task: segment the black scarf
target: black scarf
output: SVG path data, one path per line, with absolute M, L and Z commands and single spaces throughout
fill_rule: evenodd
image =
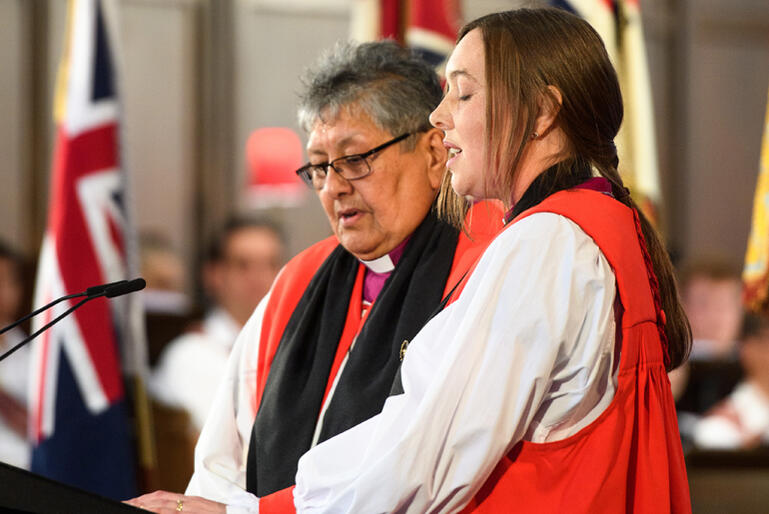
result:
M 329 256 L 316 273 L 289 320 L 273 360 L 252 432 L 247 465 L 247 490 L 260 497 L 293 485 L 299 457 L 310 448 L 329 375 L 345 322 L 359 261 L 339 245 Z M 410 340 L 426 322 L 440 301 L 450 271 L 458 236 L 457 230 L 440 221 L 431 212 L 413 233 L 397 266 L 386 282 L 351 350 L 325 414 L 320 439 L 325 440 L 379 413 L 387 397 L 400 364 L 400 347 L 405 338 Z
M 592 177 L 592 172 L 589 164 L 578 161 L 572 164 L 571 169 L 568 173 L 564 173 L 559 170 L 557 165 L 550 167 L 535 178 L 513 208 L 505 217 L 505 223 L 508 223 L 524 211 L 537 205 L 552 194 L 560 191 L 574 188 L 588 180 Z

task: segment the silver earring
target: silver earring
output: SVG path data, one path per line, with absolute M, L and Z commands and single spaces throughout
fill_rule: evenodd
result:
M 536 131 L 531 134 L 531 139 L 534 140 L 538 138 L 539 136 L 539 135 Z

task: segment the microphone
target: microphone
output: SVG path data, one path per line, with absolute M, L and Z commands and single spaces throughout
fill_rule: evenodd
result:
M 118 283 L 108 284 L 103 291 L 103 295 L 108 298 L 112 298 L 141 290 L 145 288 L 147 282 L 142 278 L 138 278 L 128 281 L 122 281 Z
M 87 288 L 84 294 L 90 297 L 93 296 L 98 296 L 104 294 L 105 290 L 111 287 L 116 286 L 127 283 L 129 280 L 122 280 L 118 281 L 94 286 Z
M 55 300 L 20 319 L 8 326 L 0 330 L 0 334 L 4 333 L 27 319 L 48 309 L 64 300 L 81 297 L 85 298 L 32 334 L 17 344 L 12 348 L 0 356 L 0 362 L 59 321 L 89 301 L 103 296 L 109 298 L 120 296 L 143 289 L 146 285 L 146 281 L 142 278 L 137 278 L 132 280 L 122 280 L 90 287 L 83 292 L 64 296 Z
M 48 309 L 65 300 L 86 296 L 91 297 L 97 297 L 103 295 L 106 289 L 110 287 L 119 285 L 128 282 L 126 279 L 114 282 L 94 286 L 87 288 L 85 292 L 77 293 L 63 296 L 35 310 L 0 330 L 0 335 L 8 331 L 34 316 Z

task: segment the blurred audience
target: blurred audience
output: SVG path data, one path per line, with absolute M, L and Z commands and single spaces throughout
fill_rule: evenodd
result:
M 0 461 L 28 470 L 30 458 L 30 447 L 27 441 L 27 392 L 29 357 L 30 346 L 26 345 L 0 363 Z M 23 294 L 23 272 L 24 262 L 21 256 L 7 244 L 0 240 L 0 327 L 4 327 L 16 320 L 18 316 Z M 21 328 L 17 327 L 0 335 L 0 354 L 8 351 L 26 336 Z
M 266 295 L 284 260 L 284 239 L 277 226 L 267 221 L 238 218 L 228 222 L 212 243 L 203 268 L 203 286 L 212 303 L 199 330 L 184 334 L 167 345 L 152 376 L 150 388 L 155 398 L 165 405 L 184 409 L 189 413 L 197 431 L 201 429 L 219 382 L 224 373 L 230 350 L 237 335 L 261 299 Z
M 145 289 L 142 293 L 145 310 L 149 313 L 159 313 L 186 314 L 190 308 L 189 298 L 185 293 L 185 286 L 186 268 L 184 261 L 166 236 L 153 232 L 145 232 L 140 235 L 140 272 L 147 284 Z
M 696 446 L 704 448 L 729 449 L 746 449 L 769 444 L 769 318 L 749 313 L 745 318 L 739 352 L 739 358 L 744 371 L 744 378 L 729 396 L 712 408 L 696 425 L 694 429 L 693 439 Z
M 691 444 L 694 430 L 701 416 L 729 394 L 740 380 L 742 373 L 737 357 L 737 343 L 743 315 L 741 277 L 738 269 L 727 262 L 716 258 L 694 260 L 684 267 L 680 275 L 682 301 L 691 325 L 693 340 L 691 356 L 688 362 L 669 374 L 678 413 L 678 421 L 685 448 Z
M 726 262 L 713 258 L 696 261 L 685 267 L 681 275 L 682 293 L 682 300 L 692 327 L 693 344 L 690 359 L 695 360 L 736 360 L 736 344 L 743 316 L 742 295 L 742 285 L 740 271 Z

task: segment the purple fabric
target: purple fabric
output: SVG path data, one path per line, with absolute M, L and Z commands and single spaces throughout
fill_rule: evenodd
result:
M 364 301 L 371 303 L 377 298 L 391 272 L 379 273 L 374 272 L 366 268 L 363 287 L 363 297 Z M 410 238 L 407 238 L 388 254 L 394 266 L 396 266 L 404 251 L 407 243 Z
M 594 177 L 584 182 L 577 187 L 580 189 L 585 189 L 592 190 L 608 194 L 612 194 L 612 189 L 611 184 L 606 178 L 600 177 Z

